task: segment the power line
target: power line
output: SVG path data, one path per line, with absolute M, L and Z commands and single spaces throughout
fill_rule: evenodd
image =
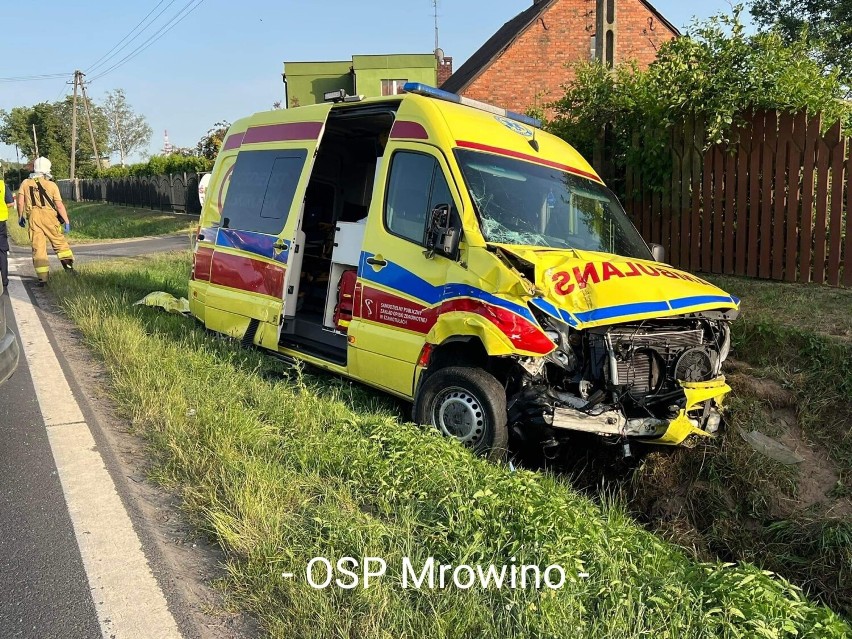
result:
M 68 94 L 69 88 L 69 87 L 71 83 L 65 82 L 62 89 L 60 89 L 60 91 L 56 98 L 55 98 L 53 102 L 57 102 Z
M 189 0 L 173 17 L 156 32 L 132 52 L 110 67 L 90 79 L 90 82 L 98 79 L 106 75 L 137 56 L 164 36 L 172 29 L 179 24 L 206 0 Z M 190 7 L 194 1 L 194 5 Z
M 134 58 L 156 42 L 200 5 L 205 0 L 198 0 L 196 5 L 188 8 L 197 0 L 189 0 L 174 15 L 146 40 L 123 58 L 105 70 L 101 71 L 89 80 L 93 81 L 106 75 Z M 185 15 L 180 15 L 186 11 Z
M 120 45 L 140 27 L 148 18 L 165 0 L 160 0 L 148 14 L 138 23 L 120 40 L 108 51 L 91 65 L 87 70 L 87 72 L 98 65 L 103 60 L 109 56 Z
M 71 74 L 67 72 L 62 73 L 46 74 L 24 76 L 4 77 L 0 77 L 0 82 L 6 83 L 35 81 L 57 79 L 55 78 L 66 77 Z
M 176 0 L 170 0 L 166 6 L 137 33 L 131 39 L 130 37 L 141 25 L 147 21 L 149 17 L 165 0 L 160 0 L 148 14 L 110 50 L 86 69 L 86 73 L 90 73 L 99 67 L 107 65 L 123 50 L 152 26 L 159 18 Z

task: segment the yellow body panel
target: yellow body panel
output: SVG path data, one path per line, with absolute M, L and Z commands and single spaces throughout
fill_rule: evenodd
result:
M 556 346 L 545 336 L 531 308 L 552 316 L 577 329 L 713 310 L 738 309 L 738 301 L 708 282 L 660 263 L 599 253 L 486 243 L 454 151 L 461 148 L 499 154 L 568 171 L 600 182 L 592 167 L 566 142 L 546 132 L 511 123 L 489 112 L 413 94 L 336 105 L 328 104 L 258 113 L 233 124 L 216 163 L 201 217 L 201 229 L 213 229 L 211 237 L 197 243 L 196 252 L 214 250 L 213 256 L 243 256 L 271 270 L 282 266 L 277 254 L 264 257 L 242 249 L 217 245 L 224 204 L 239 151 L 306 148 L 310 153 L 277 240 L 296 246 L 299 240 L 303 202 L 322 133 L 315 141 L 228 142 L 242 139 L 250 129 L 298 123 L 325 123 L 329 113 L 384 104 L 396 109 L 396 120 L 422 127 L 422 139 L 390 138 L 378 163 L 364 232 L 356 308 L 348 325 L 347 360 L 344 365 L 278 345 L 282 321 L 295 313 L 281 298 L 216 283 L 216 268 L 206 282 L 203 277 L 190 282 L 190 311 L 211 329 L 242 338 L 252 319 L 259 320 L 254 343 L 412 400 L 423 369 L 417 363 L 425 344 L 437 346 L 464 337 L 478 340 L 490 356 L 543 357 Z M 392 154 L 404 151 L 433 156 L 446 180 L 463 228 L 458 261 L 424 254 L 423 247 L 388 232 L 383 218 Z M 729 389 L 722 378 L 700 388 L 683 383 L 689 404 L 657 441 L 666 444 L 680 444 L 689 434 L 706 434 L 691 423 L 685 412 L 709 398 L 719 403 Z M 300 272 L 287 261 L 283 290 L 298 282 Z M 383 267 L 364 264 L 365 257 L 388 263 Z
M 459 191 L 450 175 L 447 162 L 440 150 L 428 144 L 391 140 L 387 145 L 375 182 L 361 250 L 389 263 L 387 267 L 378 267 L 365 264 L 362 270 L 363 299 L 360 317 L 356 314 L 349 326 L 348 334 L 355 339 L 350 341 L 349 369 L 351 375 L 366 382 L 409 397 L 413 395 L 414 366 L 425 342 L 423 331 L 408 330 L 403 322 L 393 323 L 399 311 L 384 305 L 392 306 L 392 300 L 409 308 L 415 308 L 424 303 L 417 291 L 400 284 L 390 285 L 395 280 L 383 278 L 383 274 L 392 269 L 404 269 L 435 289 L 459 277 L 460 266 L 442 257 L 426 258 L 422 248 L 409 240 L 392 234 L 385 228 L 384 216 L 386 189 L 391 159 L 396 152 L 411 152 L 425 154 L 435 159 L 448 179 L 449 187 L 457 209 L 461 211 Z M 397 117 L 427 120 L 416 114 L 406 114 L 405 101 Z
M 724 376 L 707 382 L 680 382 L 686 396 L 686 406 L 670 424 L 666 431 L 655 443 L 671 445 L 678 445 L 691 435 L 696 435 L 702 437 L 711 437 L 712 435 L 694 425 L 687 416 L 688 411 L 698 408 L 708 400 L 714 400 L 716 406 L 721 408 L 724 398 L 731 390 Z
M 686 313 L 715 309 L 730 310 L 738 308 L 739 301 L 707 281 L 664 264 L 603 253 L 567 249 L 563 250 L 499 245 L 505 251 L 534 266 L 536 275 L 534 285 L 534 296 L 542 298 L 557 308 L 566 312 L 573 318 L 572 327 L 581 328 L 682 315 Z

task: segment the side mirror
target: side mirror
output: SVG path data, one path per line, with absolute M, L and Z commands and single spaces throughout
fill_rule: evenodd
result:
M 451 226 L 450 204 L 438 204 L 431 212 L 428 220 L 425 238 L 426 257 L 431 258 L 436 251 L 452 259 L 458 259 L 458 253 L 461 233 L 459 228 Z
M 665 250 L 663 246 L 655 243 L 648 244 L 655 262 L 661 262 L 661 263 L 665 261 Z

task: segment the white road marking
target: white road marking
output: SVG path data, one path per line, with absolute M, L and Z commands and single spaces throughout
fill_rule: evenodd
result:
M 21 348 L 26 357 L 74 529 L 104 639 L 179 639 L 181 635 L 163 594 L 147 562 L 140 542 L 97 447 L 84 415 L 76 401 L 39 318 L 19 277 L 10 279 L 9 294 L 18 328 Z

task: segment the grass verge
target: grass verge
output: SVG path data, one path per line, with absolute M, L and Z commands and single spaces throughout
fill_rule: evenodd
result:
M 284 375 L 274 360 L 207 334 L 191 320 L 130 305 L 149 291 L 162 290 L 185 296 L 189 259 L 182 255 L 127 262 L 83 266 L 80 278 L 57 277 L 50 282 L 61 304 L 110 371 L 113 397 L 140 434 L 148 438 L 155 461 L 153 477 L 181 492 L 187 513 L 225 549 L 229 574 L 225 586 L 237 604 L 255 614 L 273 637 L 494 637 L 653 637 L 660 639 L 699 637 L 851 637 L 852 629 L 830 610 L 807 600 L 795 587 L 752 566 L 694 562 L 678 548 L 641 529 L 616 502 L 599 507 L 552 476 L 487 463 L 430 430 L 398 422 L 392 402 L 334 377 L 293 372 Z M 402 589 L 399 580 L 403 556 L 419 567 L 430 557 L 447 564 L 561 564 L 568 578 L 563 589 Z M 312 557 L 384 557 L 390 574 L 367 589 L 310 589 L 302 572 Z M 281 576 L 284 570 L 297 573 L 293 580 Z
M 800 285 L 714 276 L 713 281 L 742 299 L 742 315 L 733 325 L 734 357 L 742 364 L 729 376 L 733 389 L 727 430 L 721 442 L 702 451 L 673 451 L 648 457 L 626 491 L 633 512 L 666 537 L 693 550 L 698 557 L 751 562 L 781 573 L 852 619 L 852 471 L 852 313 L 852 291 L 815 285 Z M 788 467 L 757 453 L 740 436 L 739 431 L 757 430 L 779 440 L 804 444 L 805 462 Z
M 197 226 L 197 218 L 192 216 L 92 202 L 65 202 L 71 221 L 71 231 L 67 236 L 70 244 L 161 235 L 187 231 Z M 15 220 L 10 220 L 9 226 L 11 240 L 16 244 L 24 246 L 29 245 L 28 229 L 20 229 Z

